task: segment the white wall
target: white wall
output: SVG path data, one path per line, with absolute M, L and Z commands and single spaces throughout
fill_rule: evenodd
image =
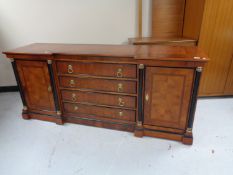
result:
M 143 37 L 149 37 L 151 36 L 152 20 L 152 0 L 143 0 L 143 10 L 142 17 L 143 21 L 142 26 L 142 33 Z
M 120 44 L 127 42 L 127 38 L 136 36 L 136 4 L 137 6 L 136 0 L 0 0 L 0 52 L 17 47 L 35 42 L 79 43 Z M 4 55 L 0 54 L 0 86 L 10 86 L 16 84 L 9 60 L 6 60 Z

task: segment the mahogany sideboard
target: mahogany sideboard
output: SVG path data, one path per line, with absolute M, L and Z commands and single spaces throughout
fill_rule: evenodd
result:
M 23 110 L 22 115 L 24 119 L 36 119 L 54 122 L 60 124 L 67 122 L 101 127 L 133 132 L 136 137 L 149 136 L 180 141 L 186 144 L 192 144 L 193 140 L 192 131 L 196 105 L 198 88 L 202 70 L 205 64 L 208 60 L 204 53 L 194 46 L 165 46 L 141 45 L 137 46 L 131 45 L 89 45 L 67 44 L 49 44 L 38 43 L 4 52 L 11 60 L 16 79 L 19 87 L 23 105 Z

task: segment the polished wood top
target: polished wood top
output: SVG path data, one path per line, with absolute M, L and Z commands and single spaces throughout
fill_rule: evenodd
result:
M 109 45 L 77 44 L 64 44 L 42 43 L 36 43 L 25 46 L 8 51 L 2 53 L 6 54 L 10 58 L 14 58 L 14 55 L 44 55 L 48 56 L 57 55 L 69 55 L 90 56 L 94 56 L 117 57 L 125 57 L 134 59 L 151 60 L 170 61 L 168 60 L 179 61 L 192 61 L 205 62 L 208 60 L 206 55 L 200 50 L 196 47 L 192 46 L 176 46 L 154 45 Z M 200 57 L 201 59 L 195 58 Z

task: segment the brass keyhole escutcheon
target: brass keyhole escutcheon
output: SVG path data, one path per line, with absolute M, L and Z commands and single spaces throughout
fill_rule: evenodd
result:
M 118 92 L 122 92 L 123 90 L 123 85 L 124 84 L 120 83 L 118 85 Z
M 118 68 L 117 73 L 117 77 L 119 78 L 123 77 L 123 75 L 122 70 L 123 72 L 122 68 Z
M 71 74 L 73 73 L 73 66 L 72 65 L 68 65 L 68 73 Z
M 77 99 L 77 97 L 75 93 L 73 93 L 72 96 L 72 101 L 74 101 L 74 103 Z
M 74 106 L 74 111 L 76 111 L 80 108 L 78 106 Z
M 75 85 L 75 81 L 74 80 L 70 80 L 70 84 L 69 82 L 70 87 L 74 87 Z
M 48 92 L 51 92 L 52 90 L 51 86 L 48 86 Z
M 145 96 L 145 100 L 148 101 L 149 101 L 149 95 L 147 93 Z
M 119 97 L 118 100 L 119 104 L 118 102 L 119 106 L 122 106 L 123 107 L 125 103 L 123 100 L 123 98 Z
M 120 117 L 124 116 L 123 115 L 123 111 L 120 111 L 119 114 Z

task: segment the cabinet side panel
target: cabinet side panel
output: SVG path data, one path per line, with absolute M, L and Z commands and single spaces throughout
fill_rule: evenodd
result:
M 184 37 L 187 37 L 198 40 L 199 38 L 201 27 L 203 16 L 205 1 L 206 0 L 186 0 L 185 13 L 184 21 L 183 34 Z

